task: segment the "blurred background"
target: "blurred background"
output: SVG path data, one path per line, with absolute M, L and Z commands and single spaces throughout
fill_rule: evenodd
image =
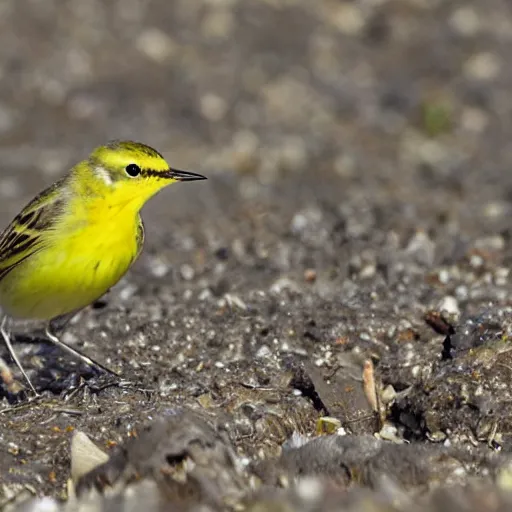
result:
M 173 222 L 203 223 L 204 237 L 220 236 L 219 246 L 233 239 L 238 217 L 257 203 L 255 216 L 284 215 L 287 221 L 305 224 L 296 214 L 304 203 L 327 200 L 353 217 L 363 218 L 368 209 L 391 225 L 405 220 L 408 228 L 432 230 L 442 221 L 457 230 L 481 227 L 492 232 L 506 230 L 512 182 L 510 177 L 512 120 L 511 70 L 512 8 L 507 0 L 471 1 L 439 0 L 110 0 L 25 0 L 2 0 L 0 10 L 0 220 L 5 225 L 25 201 L 90 152 L 93 147 L 113 138 L 133 138 L 158 148 L 175 167 L 204 172 L 214 179 L 204 186 L 187 186 L 161 196 L 148 208 L 149 228 L 167 239 Z
M 495 410 L 504 417 L 477 439 L 490 444 L 498 425 L 510 447 L 510 360 L 491 365 L 487 356 L 469 355 L 467 359 L 441 360 L 443 349 L 463 352 L 486 342 L 500 355 L 503 341 L 510 339 L 512 157 L 512 2 L 502 0 L 0 0 L 0 224 L 5 226 L 27 201 L 99 145 L 114 138 L 131 138 L 151 145 L 164 154 L 172 166 L 205 174 L 209 181 L 171 186 L 145 207 L 146 251 L 116 292 L 84 311 L 65 339 L 130 379 L 160 390 L 139 403 L 130 392 L 108 391 L 93 398 L 103 402 L 102 410 L 68 421 L 101 439 L 121 441 L 144 418 L 180 404 L 225 407 L 245 425 L 262 417 L 283 425 L 289 418 L 312 432 L 320 409 L 291 388 L 336 399 L 329 415 L 350 420 L 374 415 L 361 387 L 361 369 L 350 359 L 374 360 L 383 383 L 411 391 L 388 417 L 411 439 L 446 439 L 429 435 L 443 429 L 471 440 L 466 433 Z M 35 455 L 19 457 L 61 463 L 58 479 L 45 479 L 48 493 L 63 489 L 69 437 L 51 431 L 44 407 L 30 421 Z M 239 445 L 251 456 L 271 439 L 278 447 L 295 427 L 281 437 L 266 433 L 251 438 L 240 428 Z M 275 387 L 281 394 L 247 414 L 243 400 L 257 386 Z M 314 386 L 283 380 L 289 360 L 310 365 Z M 39 387 L 59 393 L 73 382 L 37 371 Z M 46 347 L 46 364 L 31 364 L 70 373 L 74 366 Z M 0 463 L 28 474 L 32 466 L 4 449 Z M 4 415 L 5 448 L 21 439 L 12 416 Z M 349 389 L 360 390 L 350 405 L 336 405 Z M 31 345 L 18 343 L 19 356 L 27 361 Z M 438 314 L 447 311 L 454 318 L 453 327 Z M 448 344 L 442 340 L 451 332 L 463 333 Z M 453 397 L 459 393 L 469 405 L 459 407 Z M 5 468 L 0 474 L 18 479 L 18 473 Z M 490 401 L 480 399 L 484 386 Z M 123 402 L 134 405 L 128 414 Z

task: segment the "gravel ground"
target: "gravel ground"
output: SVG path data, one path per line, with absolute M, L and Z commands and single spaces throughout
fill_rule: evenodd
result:
M 4 0 L 0 5 L 0 220 L 6 225 L 28 199 L 100 144 L 112 138 L 131 138 L 157 147 L 174 166 L 207 174 L 209 181 L 170 187 L 145 208 L 146 249 L 130 274 L 102 300 L 80 313 L 62 338 L 118 372 L 125 379 L 119 384 L 93 372 L 41 340 L 20 338 L 15 348 L 43 397 L 28 403 L 24 393 L 0 388 L 0 503 L 24 510 L 121 510 L 207 507 L 200 510 L 504 510 L 511 505 L 512 431 L 511 264 L 512 115 L 512 9 L 506 0 L 350 0 L 220 0 L 28 1 Z M 79 471 L 68 488 L 71 466 L 70 443 L 75 432 L 85 433 L 110 459 L 91 473 Z M 75 502 L 54 503 L 71 495 Z M 41 501 L 24 501 L 35 494 Z

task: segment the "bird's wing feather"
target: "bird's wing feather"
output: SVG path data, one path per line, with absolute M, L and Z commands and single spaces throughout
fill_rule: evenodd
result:
M 0 236 L 0 280 L 16 266 L 39 250 L 44 246 L 43 232 L 51 228 L 58 219 L 63 207 L 63 200 L 61 192 L 62 183 L 57 182 L 32 200 L 17 216 Z

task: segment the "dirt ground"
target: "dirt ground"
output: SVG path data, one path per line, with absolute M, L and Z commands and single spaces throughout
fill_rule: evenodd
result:
M 72 435 L 80 430 L 111 457 L 107 464 L 79 480 L 78 507 L 90 498 L 94 510 L 181 509 L 203 505 L 205 510 L 499 510 L 511 505 L 512 397 L 511 305 L 512 119 L 512 9 L 507 0 L 350 0 L 222 0 L 28 1 L 4 0 L 0 5 L 0 222 L 5 226 L 26 202 L 99 144 L 115 138 L 135 139 L 156 147 L 176 167 L 206 174 L 208 181 L 172 186 L 145 207 L 146 249 L 132 271 L 104 299 L 80 313 L 62 338 L 119 373 L 123 380 L 119 384 L 82 366 L 48 343 L 20 338 L 14 346 L 43 398 L 28 403 L 26 394 L 0 389 L 0 503 L 24 510 L 69 510 L 55 501 L 22 501 L 28 496 L 66 499 Z M 11 363 L 2 345 L 0 354 Z

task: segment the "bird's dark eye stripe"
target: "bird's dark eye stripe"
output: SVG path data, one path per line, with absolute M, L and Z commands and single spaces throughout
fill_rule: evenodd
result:
M 141 173 L 144 177 L 162 177 L 162 172 L 164 171 L 158 171 L 151 169 L 143 169 Z
M 156 177 L 163 178 L 166 172 L 162 170 L 158 171 L 153 169 L 147 168 L 139 168 L 140 170 L 139 176 L 146 177 Z

